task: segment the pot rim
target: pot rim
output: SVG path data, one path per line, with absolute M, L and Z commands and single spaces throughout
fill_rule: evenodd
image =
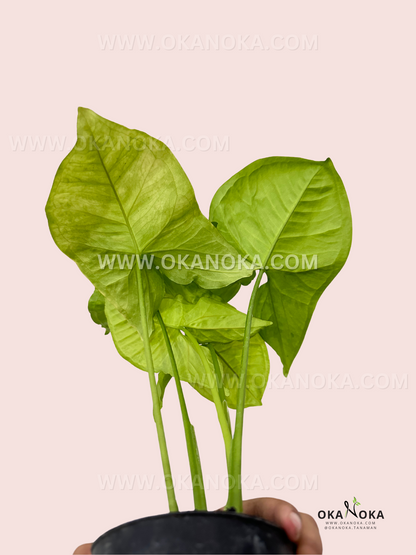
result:
M 115 526 L 98 537 L 93 544 L 97 543 L 116 531 L 121 528 L 129 527 L 134 525 L 139 521 L 145 521 L 162 518 L 179 518 L 183 516 L 191 517 L 193 518 L 203 516 L 237 519 L 257 522 L 262 526 L 266 525 L 267 526 L 284 531 L 283 528 L 269 521 L 259 517 L 236 512 L 235 510 L 220 510 L 222 509 L 214 511 L 196 510 L 171 512 L 148 516 L 137 519 Z

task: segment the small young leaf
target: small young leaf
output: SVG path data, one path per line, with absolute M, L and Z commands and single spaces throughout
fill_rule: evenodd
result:
M 90 313 L 92 320 L 97 324 L 101 326 L 105 329 L 105 335 L 111 332 L 110 331 L 105 313 L 105 299 L 103 295 L 96 289 L 88 301 L 88 309 Z
M 164 395 L 166 388 L 172 377 L 171 375 L 160 372 L 158 376 L 157 387 L 160 403 L 160 407 L 162 408 L 163 407 L 163 403 Z
M 182 285 L 172 281 L 163 274 L 165 289 L 165 298 L 175 299 L 177 297 L 181 297 L 187 302 L 192 304 L 202 297 L 212 297 L 214 296 L 211 290 L 202 288 L 194 282 L 186 285 Z
M 221 301 L 225 303 L 230 301 L 239 291 L 242 285 L 246 286 L 251 283 L 255 276 L 255 271 L 249 277 L 241 279 L 225 287 L 213 289 L 205 289 L 199 286 L 194 282 L 186 285 L 182 285 L 172 281 L 166 276 L 164 271 L 162 270 L 164 276 L 165 290 L 165 296 L 172 298 L 180 295 L 187 301 L 193 303 L 198 299 L 202 297 L 210 297 Z
M 247 376 L 247 386 L 245 400 L 245 407 L 256 406 L 260 406 L 263 395 L 268 381 L 270 366 L 269 358 L 266 344 L 258 333 L 251 338 L 249 352 Z M 227 403 L 230 408 L 236 408 L 237 402 L 241 364 L 243 341 L 234 341 L 229 343 L 213 343 L 217 356 L 223 367 L 223 380 Z
M 246 320 L 246 315 L 240 312 L 230 305 L 208 297 L 201 297 L 193 304 L 185 302 L 181 296 L 174 299 L 164 298 L 160 306 L 160 311 L 166 326 L 173 328 L 180 329 L 186 328 L 191 330 L 199 342 L 219 342 L 226 343 L 243 339 Z M 271 323 L 253 317 L 251 335 L 255 334 L 264 328 L 271 325 Z

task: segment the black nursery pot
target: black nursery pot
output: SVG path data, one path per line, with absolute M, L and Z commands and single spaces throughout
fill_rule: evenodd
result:
M 141 554 L 296 554 L 296 547 L 288 538 L 284 530 L 264 520 L 233 512 L 216 512 L 195 511 L 172 513 L 148 517 L 127 523 L 108 531 L 96 540 L 92 548 L 92 554 L 110 554 L 114 555 Z

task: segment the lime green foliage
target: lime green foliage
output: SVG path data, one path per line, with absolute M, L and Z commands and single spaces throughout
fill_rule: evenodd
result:
M 161 372 L 158 377 L 157 385 L 158 393 L 160 401 L 160 407 L 163 408 L 163 401 L 166 389 L 168 385 L 172 378 L 172 375 Z
M 269 374 L 269 360 L 266 342 L 277 352 L 287 375 L 300 348 L 319 297 L 344 265 L 350 249 L 352 230 L 350 209 L 344 186 L 331 161 L 318 162 L 296 158 L 274 157 L 258 160 L 237 173 L 218 190 L 212 201 L 209 221 L 200 213 L 191 184 L 177 160 L 167 146 L 146 134 L 111 122 L 84 108 L 79 108 L 77 143 L 58 169 L 46 207 L 50 231 L 58 247 L 75 262 L 96 288 L 88 304 L 92 320 L 109 332 L 121 357 L 148 374 L 170 511 L 178 511 L 162 417 L 162 408 L 165 391 L 172 377 L 178 396 L 194 488 L 195 508 L 206 510 L 206 501 L 195 431 L 190 421 L 181 382 L 187 382 L 204 397 L 214 402 L 223 437 L 231 485 L 227 505 L 241 511 L 241 462 L 244 408 L 261 405 Z M 248 286 L 255 279 L 246 316 L 228 303 L 243 286 Z M 246 259 L 246 265 L 217 264 L 223 259 Z M 235 427 L 232 431 L 229 408 L 236 409 Z M 187 257 L 202 264 L 182 265 Z M 168 257 L 168 267 L 162 263 Z
M 297 158 L 271 157 L 254 162 L 229 179 L 216 193 L 211 203 L 210 219 L 231 245 L 260 269 L 253 291 L 249 307 L 246 329 L 250 333 L 252 314 L 262 319 L 272 321 L 273 325 L 260 331 L 263 338 L 275 349 L 283 364 L 283 373 L 287 376 L 294 359 L 300 348 L 317 302 L 322 293 L 344 265 L 350 250 L 352 231 L 350 208 L 344 186 L 331 161 L 317 162 Z M 242 504 L 240 483 L 242 442 L 243 414 L 245 404 L 247 365 L 249 349 L 247 333 L 244 344 L 235 430 L 232 452 L 232 475 L 234 485 L 231 489 L 228 504 L 240 511 Z M 259 288 L 263 273 L 267 274 L 267 282 Z
M 331 161 L 318 162 L 296 158 L 272 157 L 254 162 L 236 174 L 219 189 L 213 199 L 210 211 L 210 218 L 228 241 L 243 255 L 249 254 L 248 259 L 264 268 L 267 275 L 267 283 L 260 287 L 254 313 L 257 317 L 273 322 L 273 326 L 264 329 L 260 335 L 275 349 L 282 361 L 286 376 L 302 343 L 312 315 L 320 296 L 345 263 L 350 249 L 352 232 L 350 208 L 344 186 Z M 297 259 L 300 267 L 292 269 Z
M 181 295 L 174 300 L 176 310 L 182 315 L 178 320 L 172 314 L 172 307 L 169 303 L 165 311 L 165 301 L 173 300 L 165 298 L 160 307 L 160 313 L 166 326 L 179 373 L 180 379 L 189 383 L 206 398 L 213 401 L 212 388 L 215 373 L 211 354 L 207 344 L 211 343 L 217 354 L 227 403 L 230 408 L 236 408 L 243 342 L 233 339 L 234 333 L 227 339 L 227 328 L 223 326 L 229 317 L 235 323 L 245 323 L 245 315 L 229 305 L 222 303 L 222 307 L 218 308 L 218 301 L 205 297 L 197 300 L 195 305 L 186 303 Z M 147 371 L 143 340 L 137 331 L 111 303 L 106 301 L 106 315 L 115 345 L 120 355 L 138 368 Z M 269 360 L 266 346 L 259 334 L 252 336 L 248 370 L 246 407 L 261 405 L 261 400 L 267 383 L 269 372 Z M 164 344 L 161 328 L 155 317 L 154 328 L 150 341 L 155 372 L 160 372 L 172 375 L 171 363 Z M 197 321 L 198 327 L 196 327 L 195 308 L 203 298 L 206 307 L 211 301 L 217 315 L 223 309 L 222 321 L 223 325 L 218 331 L 209 327 L 215 325 L 215 318 L 208 318 L 204 310 L 204 317 Z M 181 332 L 181 328 L 188 328 L 199 341 L 202 336 L 201 347 L 210 367 L 211 372 L 207 373 L 197 351 L 187 337 Z M 257 331 L 269 323 L 256 320 Z M 180 304 L 186 307 L 183 311 L 176 305 Z M 188 309 L 194 306 L 194 312 Z M 240 333 L 237 327 L 235 333 Z M 211 337 L 217 339 L 208 341 Z
M 240 312 L 230 305 L 214 299 L 206 297 L 202 297 L 193 304 L 184 302 L 182 298 L 178 297 L 175 299 L 165 299 L 161 301 L 160 310 L 167 326 L 172 328 L 181 329 L 186 327 L 192 331 L 199 342 L 203 343 L 208 342 L 215 342 L 226 343 L 232 341 L 242 340 L 244 335 L 246 315 Z M 255 318 L 254 317 L 251 336 L 272 323 Z
M 88 305 L 88 309 L 90 313 L 92 319 L 95 323 L 99 325 L 105 329 L 105 335 L 110 334 L 110 329 L 108 325 L 107 318 L 105 314 L 105 297 L 96 289 L 89 300 Z
M 58 247 L 78 264 L 81 270 L 102 294 L 111 301 L 126 318 L 140 331 L 141 324 L 138 294 L 137 259 L 131 269 L 115 264 L 113 268 L 101 268 L 99 262 L 107 255 L 131 256 L 136 255 L 161 258 L 165 255 L 171 256 L 175 266 L 169 273 L 170 277 L 180 276 L 181 283 L 197 282 L 200 286 L 220 288 L 251 275 L 252 271 L 235 269 L 214 271 L 198 268 L 182 271 L 175 268 L 179 257 L 199 255 L 204 262 L 207 256 L 237 254 L 199 210 L 191 184 L 175 157 L 165 145 L 142 132 L 128 129 L 104 119 L 88 109 L 80 108 L 78 118 L 78 139 L 74 148 L 63 161 L 57 172 L 46 208 L 51 233 Z M 147 326 L 152 329 L 154 315 L 163 296 L 163 280 L 157 269 L 141 269 L 145 300 Z

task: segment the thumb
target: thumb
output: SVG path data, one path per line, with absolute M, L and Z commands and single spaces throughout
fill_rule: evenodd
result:
M 88 544 L 84 544 L 80 546 L 75 550 L 74 555 L 91 555 L 91 550 L 92 544 L 90 543 Z

